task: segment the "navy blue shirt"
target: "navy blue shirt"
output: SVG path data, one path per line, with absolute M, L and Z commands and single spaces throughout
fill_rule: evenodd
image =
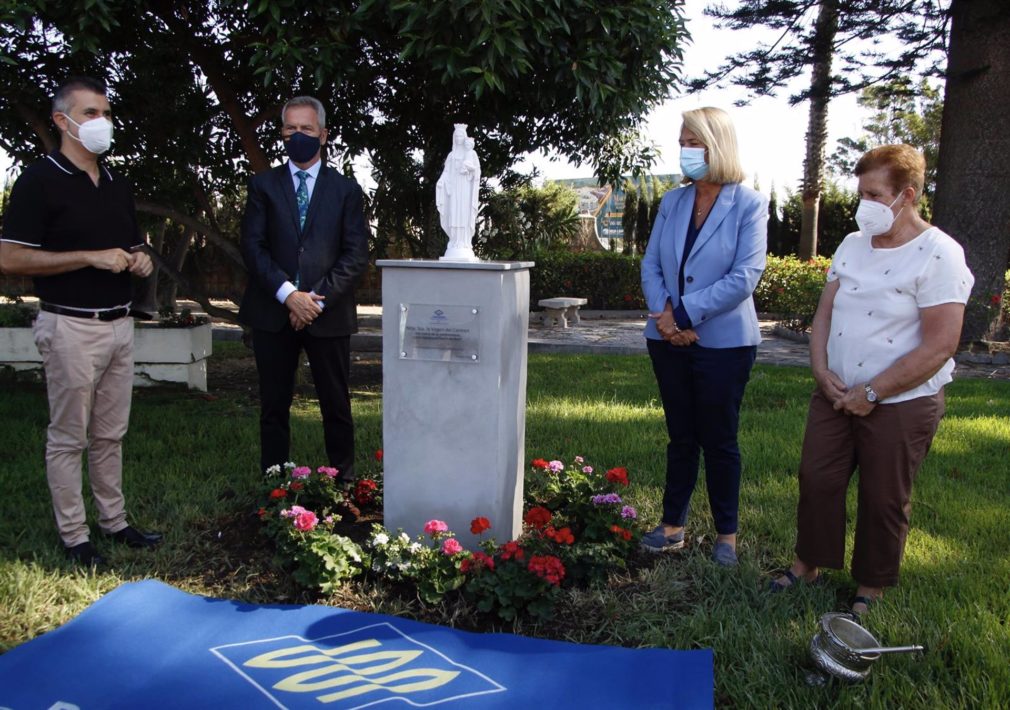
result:
M 97 186 L 86 172 L 78 168 L 58 150 L 27 167 L 14 184 L 3 220 L 3 241 L 54 252 L 93 251 L 115 248 L 126 250 L 141 244 L 131 187 L 125 178 L 100 165 Z M 41 301 L 61 306 L 88 309 L 104 309 L 127 305 L 131 299 L 131 277 L 128 271 L 117 273 L 92 267 L 85 267 L 60 274 L 33 277 L 35 293 Z
M 695 225 L 695 221 L 692 217 L 689 221 L 685 241 L 684 251 L 680 264 L 678 276 L 678 286 L 680 295 L 684 293 L 685 281 L 684 271 L 686 263 L 701 230 L 701 227 Z M 674 318 L 677 325 L 681 330 L 693 328 L 693 324 L 683 305 L 682 300 L 674 307 Z

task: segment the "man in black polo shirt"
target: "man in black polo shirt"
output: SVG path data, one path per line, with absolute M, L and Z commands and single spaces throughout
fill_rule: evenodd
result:
M 46 452 L 46 469 L 58 530 L 69 557 L 86 565 L 104 562 L 91 543 L 82 494 L 82 454 L 87 450 L 88 472 L 101 530 L 113 539 L 137 548 L 154 546 L 162 536 L 140 532 L 127 523 L 123 493 L 121 441 L 127 429 L 133 382 L 133 320 L 128 316 L 131 303 L 131 273 L 146 277 L 152 270 L 151 258 L 140 250 L 143 244 L 137 227 L 131 189 L 125 179 L 97 161 L 110 146 L 112 135 L 111 111 L 102 82 L 79 77 L 66 82 L 54 96 L 52 118 L 61 134 L 61 148 L 26 169 L 13 186 L 0 240 L 0 269 L 7 273 L 32 276 L 41 307 L 33 332 L 45 369 L 50 412 Z

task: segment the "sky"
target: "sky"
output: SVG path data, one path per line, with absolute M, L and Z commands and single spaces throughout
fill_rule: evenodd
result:
M 679 173 L 679 149 L 677 144 L 682 111 L 705 106 L 715 106 L 728 110 L 736 126 L 743 165 L 751 184 L 768 194 L 773 186 L 782 197 L 786 189 L 798 190 L 802 172 L 808 111 L 808 103 L 789 106 L 788 96 L 809 81 L 809 72 L 796 79 L 796 85 L 780 92 L 779 96 L 756 99 L 747 107 L 736 107 L 735 102 L 746 98 L 746 93 L 738 87 L 706 90 L 697 94 L 673 96 L 645 117 L 644 134 L 657 145 L 661 157 L 652 170 L 655 174 Z M 711 18 L 705 17 L 702 11 L 707 2 L 692 0 L 686 4 L 688 26 L 693 40 L 684 53 L 684 77 L 693 77 L 720 66 L 728 48 L 746 46 L 768 38 L 769 34 L 761 30 L 734 31 L 715 28 Z M 829 108 L 827 154 L 831 154 L 838 138 L 860 136 L 867 112 L 857 105 L 855 96 L 846 95 L 832 101 Z M 547 155 L 536 154 L 519 166 L 521 170 L 536 167 L 544 179 L 591 177 L 593 173 L 591 165 L 573 165 L 563 160 L 551 161 Z M 10 159 L 0 150 L 0 181 L 10 165 Z M 370 181 L 365 170 L 361 176 L 366 187 Z
M 736 102 L 747 98 L 745 90 L 734 86 L 718 89 L 708 89 L 697 94 L 673 96 L 647 116 L 644 129 L 645 136 L 659 147 L 660 158 L 652 170 L 655 174 L 679 173 L 679 134 L 682 111 L 708 106 L 719 107 L 729 112 L 736 128 L 742 163 L 750 184 L 769 194 L 773 185 L 781 198 L 787 188 L 798 192 L 802 174 L 809 103 L 789 106 L 788 97 L 809 82 L 809 72 L 805 72 L 789 89 L 781 91 L 777 97 L 765 97 L 753 100 L 748 107 L 736 107 Z M 762 30 L 735 31 L 715 28 L 713 21 L 702 13 L 707 2 L 691 0 L 686 7 L 687 26 L 693 40 L 684 53 L 683 77 L 695 77 L 719 67 L 726 55 L 726 48 L 743 47 L 768 39 L 769 35 Z M 846 95 L 833 100 L 829 106 L 827 156 L 833 152 L 835 143 L 839 138 L 860 136 L 868 112 L 857 104 L 855 95 Z M 591 165 L 574 165 L 565 161 L 552 162 L 543 154 L 533 155 L 526 165 L 537 167 L 545 180 L 593 176 Z

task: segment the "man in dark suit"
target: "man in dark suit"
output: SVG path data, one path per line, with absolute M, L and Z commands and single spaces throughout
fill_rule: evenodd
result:
M 289 415 L 301 349 L 308 357 L 322 414 L 325 446 L 330 466 L 337 468 L 344 479 L 353 477 L 354 434 L 348 386 L 351 335 L 357 328 L 354 286 L 367 264 L 368 252 L 362 193 L 358 185 L 321 162 L 321 150 L 326 141 L 325 110 L 319 101 L 311 97 L 292 98 L 282 110 L 282 137 L 290 161 L 251 178 L 241 232 L 241 248 L 250 279 L 240 309 L 240 321 L 251 327 L 260 387 L 261 468 L 289 461 L 290 436 Z

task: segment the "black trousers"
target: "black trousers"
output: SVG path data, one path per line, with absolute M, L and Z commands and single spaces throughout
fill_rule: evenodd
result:
M 304 330 L 296 331 L 287 324 L 279 333 L 253 329 L 253 345 L 259 378 L 261 409 L 260 420 L 261 470 L 290 460 L 290 407 L 292 402 L 296 372 L 302 349 L 307 353 L 322 416 L 325 448 L 330 466 L 337 468 L 341 479 L 353 478 L 354 432 L 348 385 L 350 357 L 350 336 L 316 337 Z M 300 465 L 314 466 L 314 462 L 298 461 Z
M 647 345 L 663 403 L 668 433 L 666 485 L 663 502 L 663 522 L 678 527 L 685 525 L 699 469 L 699 450 L 704 453 L 707 491 L 717 534 L 737 533 L 741 464 L 737 436 L 741 403 L 756 355 L 756 346 L 719 349 L 704 348 L 695 344 L 677 348 L 664 341 L 648 339 Z

